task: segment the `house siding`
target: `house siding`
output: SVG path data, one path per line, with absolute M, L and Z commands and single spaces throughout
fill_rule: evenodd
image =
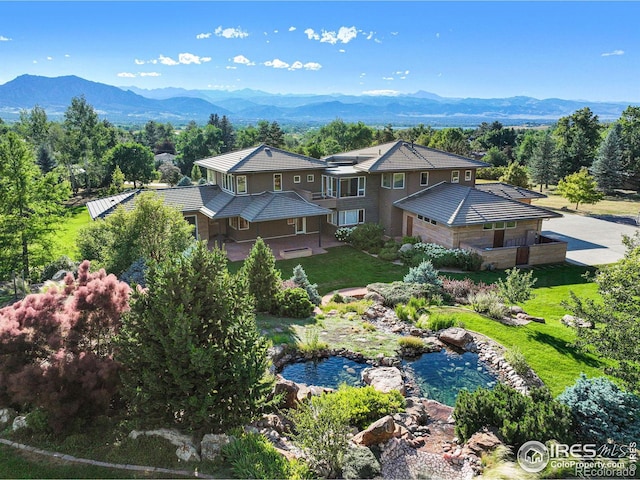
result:
M 240 242 L 253 241 L 259 236 L 264 239 L 291 236 L 295 236 L 295 225 L 288 225 L 287 219 L 264 222 L 249 223 L 249 229 L 245 230 L 238 230 L 234 229 L 227 224 L 228 237 L 233 241 Z M 306 217 L 306 233 L 311 234 L 318 233 L 320 224 L 322 217 Z

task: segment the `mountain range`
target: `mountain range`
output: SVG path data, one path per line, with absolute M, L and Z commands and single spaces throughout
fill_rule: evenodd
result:
M 539 99 L 524 96 L 491 99 L 442 97 L 426 91 L 400 95 L 332 95 L 275 94 L 249 89 L 231 91 L 215 90 L 188 90 L 180 88 L 144 89 L 133 87 L 117 87 L 87 80 L 74 76 L 50 77 L 22 75 L 0 86 L 0 118 L 10 121 L 17 119 L 21 110 L 29 110 L 39 104 L 51 119 L 61 119 L 73 98 L 83 95 L 101 117 L 120 124 L 143 124 L 150 120 L 169 122 L 177 126 L 193 120 L 199 123 L 206 122 L 210 114 L 227 115 L 234 124 L 254 123 L 260 120 L 277 121 L 282 124 L 325 124 L 339 117 L 346 122 L 362 121 L 370 125 L 392 125 L 403 126 L 421 123 L 434 126 L 474 126 L 484 121 L 498 121 L 511 125 L 551 123 L 584 107 L 588 107 L 603 120 L 616 120 L 631 102 L 593 102 L 585 100 Z

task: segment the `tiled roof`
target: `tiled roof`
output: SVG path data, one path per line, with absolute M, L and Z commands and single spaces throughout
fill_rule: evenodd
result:
M 381 145 L 334 155 L 323 159 L 328 162 L 349 160 L 356 161 L 355 169 L 368 172 L 387 172 L 447 169 L 481 168 L 489 166 L 489 164 L 454 154 L 402 141 L 397 141 Z
M 198 211 L 212 219 L 228 218 L 240 216 L 251 222 L 256 222 L 307 216 L 327 215 L 331 211 L 307 201 L 295 192 L 267 192 L 251 195 L 233 196 L 221 190 L 217 185 L 200 185 L 198 186 L 177 187 L 153 191 L 163 199 L 165 204 L 178 208 L 185 212 L 191 212 Z M 87 206 L 93 219 L 106 216 L 111 213 L 120 204 L 130 211 L 134 206 L 133 198 L 142 190 L 136 190 L 127 193 L 88 202 Z
M 225 173 L 243 173 L 296 170 L 322 169 L 327 166 L 323 161 L 302 155 L 263 145 L 260 146 L 216 156 L 198 160 L 197 159 L 194 163 L 200 166 Z
M 546 198 L 546 195 L 535 191 L 501 182 L 497 182 L 495 183 L 488 183 L 476 184 L 475 188 L 479 190 L 512 199 L 531 199 Z
M 466 186 L 443 182 L 397 201 L 393 204 L 404 210 L 427 217 L 449 226 L 461 226 L 503 221 L 507 221 L 561 217 L 561 215 L 552 211 Z

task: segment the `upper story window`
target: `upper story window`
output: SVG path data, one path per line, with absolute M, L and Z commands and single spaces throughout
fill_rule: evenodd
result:
M 237 189 L 236 190 L 238 194 L 246 194 L 247 192 L 247 180 L 246 175 L 240 175 L 236 177 L 236 185 Z
M 467 181 L 467 182 L 472 180 L 472 171 L 470 170 L 466 170 L 465 173 L 465 181 Z
M 314 174 L 308 174 L 306 178 L 306 181 L 309 183 L 313 183 L 314 181 Z
M 460 179 L 460 174 L 459 170 L 453 170 L 451 173 L 451 183 L 459 183 Z
M 405 185 L 405 173 L 394 173 L 393 176 L 393 188 L 396 189 L 404 189 Z
M 392 185 L 392 174 L 388 173 L 383 173 L 381 177 L 381 187 L 390 189 Z
M 293 180 L 294 183 L 301 183 L 301 176 L 299 175 L 294 175 Z
M 222 174 L 222 189 L 227 191 L 231 193 L 235 193 L 234 176 L 231 174 Z
M 334 198 L 337 197 L 338 187 L 338 179 L 334 177 L 331 177 L 323 175 L 322 178 L 322 192 L 323 196 L 332 197 Z
M 211 183 L 215 185 L 217 183 L 216 178 L 216 172 L 212 170 L 208 169 L 206 169 L 206 172 L 207 182 Z
M 427 186 L 429 182 L 429 172 L 420 172 L 420 185 L 423 186 Z
M 365 196 L 366 184 L 366 178 L 362 176 L 358 177 L 353 177 L 341 178 L 339 182 L 339 195 L 341 198 L 348 197 L 361 197 Z
M 282 182 L 282 174 L 280 173 L 275 173 L 273 176 L 273 190 L 277 192 L 282 191 L 283 187 Z

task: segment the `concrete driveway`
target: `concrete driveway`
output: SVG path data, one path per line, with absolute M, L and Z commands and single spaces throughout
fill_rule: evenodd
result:
M 621 241 L 623 233 L 630 236 L 639 231 L 638 226 L 590 217 L 573 214 L 563 213 L 564 217 L 545 220 L 542 226 L 542 235 L 567 242 L 567 261 L 577 264 L 586 265 L 599 265 L 613 263 L 624 257 L 625 248 Z

